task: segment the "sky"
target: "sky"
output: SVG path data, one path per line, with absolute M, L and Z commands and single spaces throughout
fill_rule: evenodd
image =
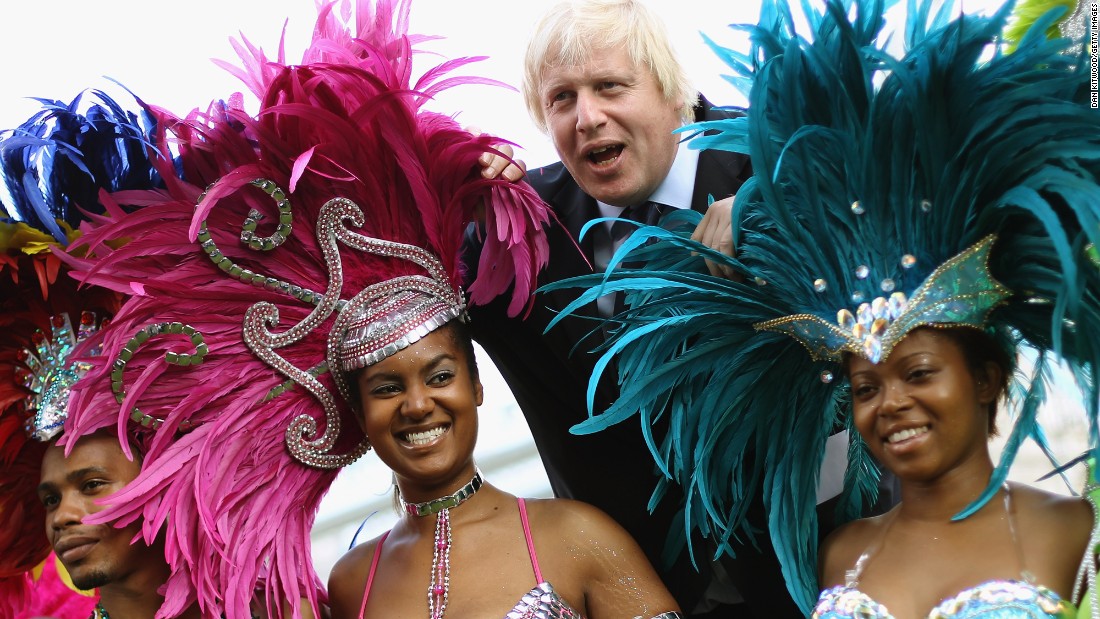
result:
M 0 23 L 6 24 L 0 39 L 0 57 L 7 58 L 0 95 L 0 129 L 16 126 L 36 111 L 38 104 L 27 97 L 71 100 L 82 88 L 102 88 L 126 98 L 107 78 L 117 80 L 145 100 L 181 115 L 242 89 L 240 83 L 210 59 L 237 60 L 228 40 L 242 34 L 273 56 L 285 21 L 288 60 L 298 61 L 310 35 L 316 11 L 312 0 L 190 0 L 181 3 L 158 0 L 107 0 L 92 3 L 69 0 L 41 0 L 37 2 L 5 2 L 0 9 Z M 547 0 L 525 0 L 508 3 L 473 3 L 450 0 L 412 0 L 410 31 L 445 37 L 422 46 L 445 57 L 489 56 L 467 70 L 519 87 L 526 38 L 540 14 L 552 3 Z M 727 39 L 728 22 L 754 20 L 759 0 L 713 3 L 715 10 L 704 15 L 685 15 L 680 1 L 650 0 L 649 5 L 662 17 L 696 83 L 714 103 L 731 104 L 739 94 L 719 77 L 724 65 L 703 45 L 700 30 L 719 40 Z M 463 124 L 505 137 L 520 145 L 519 156 L 533 167 L 556 160 L 549 140 L 531 124 L 518 92 L 487 86 L 469 86 L 442 96 L 436 110 L 456 114 Z
M 180 3 L 161 0 L 102 0 L 94 3 L 71 0 L 39 0 L 35 2 L 4 2 L 0 8 L 0 23 L 5 25 L 0 41 L 0 56 L 8 60 L 0 73 L 0 130 L 16 126 L 39 108 L 30 97 L 70 100 L 84 88 L 102 88 L 128 102 L 124 93 L 107 78 L 116 80 L 147 101 L 181 115 L 242 89 L 240 83 L 210 59 L 237 60 L 228 40 L 242 34 L 273 56 L 285 23 L 287 59 L 298 61 L 310 35 L 316 12 L 314 0 L 189 0 Z M 444 37 L 423 47 L 444 57 L 488 56 L 469 70 L 518 87 L 527 38 L 538 18 L 556 0 L 518 0 L 507 3 L 472 3 L 459 0 L 412 0 L 410 31 Z M 697 0 L 687 12 L 681 0 L 645 0 L 666 25 L 681 58 L 696 86 L 716 105 L 741 105 L 745 100 L 722 76 L 726 67 L 703 42 L 702 33 L 724 45 L 743 48 L 744 38 L 729 28 L 729 24 L 756 22 L 760 0 Z M 508 138 L 519 145 L 518 156 L 532 168 L 557 160 L 548 138 L 531 124 L 518 92 L 487 86 L 471 86 L 445 93 L 433 110 L 456 114 L 462 124 Z M 969 11 L 987 11 L 1000 0 L 964 0 L 955 4 Z M 900 14 L 906 2 L 899 2 L 892 14 Z
M 69 100 L 84 88 L 102 88 L 126 101 L 126 95 L 107 78 L 116 80 L 147 101 L 181 115 L 242 89 L 240 82 L 212 62 L 213 58 L 237 61 L 228 40 L 243 35 L 273 56 L 285 23 L 287 60 L 298 61 L 310 35 L 316 12 L 314 0 L 189 0 L 180 3 L 161 0 L 103 0 L 95 3 L 72 0 L 40 0 L 36 2 L 4 2 L 0 9 L 0 23 L 6 25 L 0 39 L 0 57 L 6 58 L 0 92 L 0 130 L 16 126 L 36 111 L 38 104 L 29 97 Z M 412 0 L 410 31 L 444 37 L 422 47 L 443 57 L 488 56 L 468 70 L 519 87 L 525 43 L 538 18 L 556 0 L 519 0 L 508 3 L 473 3 L 454 0 Z M 722 76 L 727 68 L 703 42 L 702 33 L 724 45 L 743 48 L 745 38 L 727 27 L 731 24 L 756 22 L 760 0 L 696 1 L 692 12 L 684 10 L 683 0 L 645 0 L 666 25 L 682 61 L 699 90 L 717 105 L 741 105 L 745 100 Z M 467 86 L 442 95 L 433 110 L 456 114 L 462 124 L 507 138 L 521 146 L 517 155 L 532 167 L 556 161 L 551 143 L 530 121 L 518 92 L 490 86 Z M 997 0 L 965 0 L 956 4 L 969 11 L 984 11 L 1001 3 Z M 899 15 L 906 2 L 899 2 L 893 13 Z

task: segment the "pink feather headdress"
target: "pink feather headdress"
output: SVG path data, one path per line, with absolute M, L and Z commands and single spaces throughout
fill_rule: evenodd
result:
M 482 303 L 510 290 L 513 314 L 526 308 L 548 251 L 543 234 L 549 211 L 529 186 L 481 178 L 478 157 L 504 142 L 464 131 L 453 119 L 421 108 L 436 92 L 458 85 L 495 81 L 448 75 L 476 58 L 443 62 L 412 83 L 413 46 L 427 38 L 407 35 L 408 2 L 359 0 L 352 32 L 331 3 L 321 9 L 311 45 L 300 65 L 287 65 L 281 52 L 274 62 L 245 40 L 236 47 L 245 65 L 233 71 L 261 98 L 256 116 L 220 104 L 182 120 L 157 110 L 178 146 L 184 182 L 165 172 L 167 190 L 114 193 L 118 203 L 144 206 L 129 215 L 113 208 L 86 231 L 68 260 L 84 282 L 131 294 L 103 338 L 106 364 L 94 368 L 76 388 L 66 440 L 111 426 L 122 436 L 135 423 L 153 430 L 141 475 L 115 497 L 117 504 L 95 516 L 97 522 L 141 523 L 147 543 L 163 534 L 171 574 L 158 617 L 175 616 L 197 600 L 204 616 L 222 613 L 229 619 L 249 618 L 249 602 L 260 589 L 271 612 L 281 613 L 289 602 L 296 617 L 300 598 L 315 608 L 324 590 L 310 564 L 309 534 L 319 502 L 339 469 L 366 451 L 366 441 L 326 362 L 333 328 L 352 299 L 367 287 L 403 277 L 432 279 L 450 287 L 447 298 L 463 299 L 461 249 L 466 227 L 484 205 L 486 248 L 469 291 L 472 303 Z M 431 256 L 439 273 L 408 256 L 410 246 Z M 166 172 L 175 164 L 165 149 L 157 163 Z

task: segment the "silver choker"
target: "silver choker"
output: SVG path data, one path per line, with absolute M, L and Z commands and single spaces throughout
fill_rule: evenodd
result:
M 468 483 L 451 495 L 420 503 L 408 503 L 401 497 L 401 505 L 406 513 L 413 516 L 425 516 L 435 514 L 445 509 L 450 509 L 456 507 L 470 498 L 482 487 L 483 481 L 480 470 L 475 468 L 475 473 L 472 479 Z

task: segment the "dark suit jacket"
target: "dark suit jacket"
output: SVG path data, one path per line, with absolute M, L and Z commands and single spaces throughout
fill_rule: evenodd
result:
M 580 500 L 601 508 L 628 530 L 638 542 L 686 612 L 693 607 L 709 577 L 708 550 L 701 546 L 702 575 L 691 568 L 684 552 L 674 565 L 664 565 L 661 555 L 677 509 L 675 497 L 666 497 L 651 516 L 646 509 L 657 479 L 654 463 L 634 419 L 589 436 L 570 435 L 569 428 L 587 418 L 586 391 L 597 355 L 589 351 L 602 340 L 597 321 L 571 316 L 543 334 L 550 320 L 580 293 L 578 289 L 540 293 L 527 320 L 506 317 L 507 296 L 486 306 L 470 308 L 473 335 L 491 357 L 510 387 L 528 422 L 556 496 Z M 579 243 L 582 256 L 574 245 L 584 223 L 601 216 L 595 200 L 582 191 L 561 162 L 528 172 L 528 181 L 551 207 L 562 224 L 549 228 L 550 263 L 539 276 L 539 285 L 593 272 L 590 264 L 593 258 L 591 235 Z M 710 201 L 731 196 L 750 174 L 747 157 L 719 151 L 702 151 L 699 158 L 692 208 L 703 213 Z M 746 597 L 755 590 L 775 610 L 776 595 L 789 600 L 771 549 L 764 538 L 765 552 L 747 549 L 732 570 L 765 575 L 766 587 L 741 581 L 738 586 Z M 618 395 L 614 372 L 601 383 L 595 402 L 596 411 L 603 411 Z M 713 111 L 705 101 L 696 111 L 697 120 L 728 117 L 727 112 Z M 763 569 L 755 564 L 760 558 L 775 564 Z M 791 615 L 769 612 L 769 616 L 800 616 L 791 604 Z M 581 314 L 597 317 L 594 303 Z M 741 613 L 725 612 L 714 616 L 737 616 Z M 477 266 L 471 255 L 465 264 Z

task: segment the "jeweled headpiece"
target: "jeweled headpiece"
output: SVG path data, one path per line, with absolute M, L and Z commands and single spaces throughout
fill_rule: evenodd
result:
M 346 319 L 333 326 L 340 346 L 330 350 L 330 365 L 337 367 L 341 372 L 350 372 L 374 364 L 409 346 L 449 321 L 465 316 L 465 302 L 446 281 L 441 269 L 435 269 L 440 279 L 421 277 L 400 278 L 369 286 L 353 298 L 344 311 Z M 442 266 L 432 256 L 426 255 L 436 266 Z
M 860 303 L 854 314 L 846 308 L 839 309 L 835 323 L 812 314 L 799 314 L 757 323 L 755 329 L 788 334 L 803 344 L 815 360 L 843 361 L 843 354 L 853 354 L 877 363 L 887 357 L 895 345 L 912 330 L 921 326 L 967 326 L 983 329 L 988 321 L 989 313 L 1008 298 L 1011 292 L 993 277 L 988 267 L 989 254 L 997 237 L 990 235 L 937 267 L 908 297 L 901 291 L 890 292 L 892 283 L 882 289 L 889 297 L 879 296 L 868 302 Z M 825 280 L 817 280 L 814 288 L 826 286 Z M 913 268 L 903 257 L 901 268 Z
M 34 413 L 28 420 L 25 429 L 31 438 L 41 441 L 49 441 L 61 433 L 67 415 L 70 387 L 91 368 L 87 363 L 76 360 L 70 361 L 69 357 L 77 345 L 87 339 L 99 326 L 94 312 L 84 311 L 75 330 L 68 313 L 50 317 L 51 333 L 48 337 L 41 331 L 36 331 L 31 338 L 32 348 L 22 348 L 17 355 L 17 362 L 21 362 L 24 367 L 16 370 L 16 380 L 31 392 L 25 402 L 26 410 Z
M 301 598 L 315 605 L 323 588 L 310 564 L 309 539 L 316 508 L 338 470 L 368 449 L 351 405 L 343 374 L 410 342 L 463 312 L 463 285 L 475 304 L 511 290 L 513 313 L 529 304 L 537 270 L 545 263 L 547 208 L 528 185 L 481 177 L 478 157 L 502 143 L 498 138 L 466 132 L 451 117 L 422 109 L 443 88 L 492 80 L 449 75 L 475 59 L 465 58 L 444 63 L 413 79 L 413 46 L 429 38 L 407 34 L 408 2 L 355 2 L 322 5 L 311 44 L 300 64 L 270 58 L 246 41 L 238 45 L 244 66 L 233 70 L 261 101 L 256 114 L 219 103 L 184 120 L 159 112 L 178 146 L 185 181 L 170 183 L 166 192 L 118 195 L 119 202 L 151 203 L 137 216 L 113 216 L 80 239 L 81 256 L 68 257 L 88 283 L 137 292 L 105 331 L 104 354 L 112 363 L 93 368 L 73 395 L 80 422 L 66 432 L 81 434 L 147 419 L 154 434 L 141 473 L 96 520 L 143 521 L 147 542 L 166 532 L 166 554 L 172 569 L 161 614 L 172 617 L 196 599 L 203 613 L 246 619 L 253 590 L 261 586 L 273 614 Z M 467 283 L 460 257 L 466 229 L 481 205 L 488 218 L 478 279 Z M 128 238 L 124 249 L 111 250 L 111 241 Z M 157 165 L 168 165 L 167 150 Z
M 990 16 L 961 15 L 952 20 L 929 1 L 911 2 L 902 54 L 889 44 L 883 2 L 830 0 L 820 13 L 807 8 L 805 35 L 786 2 L 766 0 L 747 55 L 714 45 L 736 74 L 733 81 L 750 86 L 745 117 L 690 126 L 683 131 L 711 130 L 693 140 L 693 145 L 749 153 L 755 175 L 739 189 L 733 208 L 734 259 L 689 240 L 699 215 L 675 212 L 657 228 L 644 228 L 626 240 L 615 261 L 646 262 L 642 270 L 621 269 L 565 284 L 591 286 L 573 308 L 609 292 L 623 291 L 627 307 L 598 367 L 615 360 L 622 392 L 615 404 L 573 429 L 589 433 L 639 414 L 660 471 L 684 489 L 685 539 L 696 531 L 717 541 L 720 552 L 733 552 L 733 539 L 754 536 L 746 514 L 758 491 L 766 508 L 768 532 L 794 599 L 808 615 L 816 598 L 817 484 L 827 436 L 851 421 L 846 381 L 838 361 L 846 353 L 881 361 L 904 335 L 920 325 L 981 327 L 1008 346 L 1030 346 L 1039 352 L 1037 367 L 1022 387 L 1027 391 L 988 491 L 960 516 L 980 507 L 998 489 L 1023 438 L 1037 438 L 1035 419 L 1050 364 L 1060 358 L 1078 374 L 1095 437 L 1100 377 L 1100 269 L 1091 254 L 1100 237 L 1100 112 L 1088 105 L 1088 60 L 1070 40 L 1044 37 L 1057 13 L 1045 14 L 1009 54 L 1001 36 L 1011 5 Z M 840 520 L 856 516 L 876 489 L 877 468 L 852 430 Z M 705 258 L 727 264 L 746 276 L 737 282 L 709 277 L 700 263 Z

